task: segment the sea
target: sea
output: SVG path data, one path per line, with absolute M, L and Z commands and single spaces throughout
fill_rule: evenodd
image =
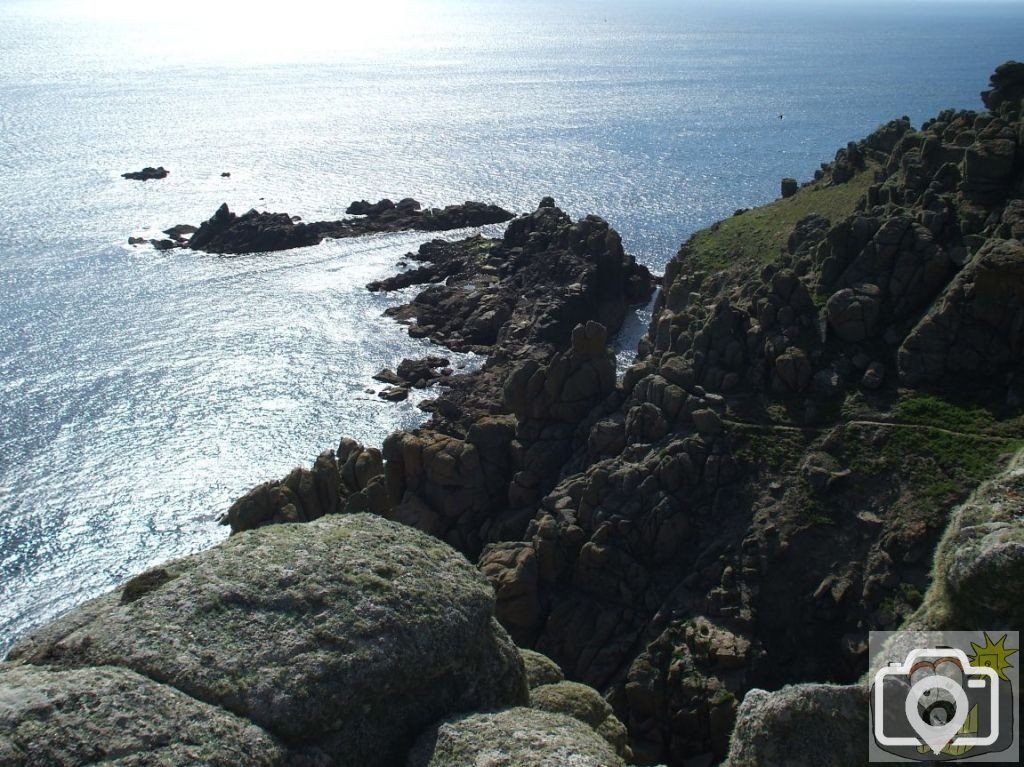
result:
M 375 371 L 433 350 L 382 314 L 410 294 L 370 295 L 364 285 L 401 269 L 400 261 L 433 235 L 401 233 L 338 241 L 282 253 L 226 257 L 127 245 L 129 236 L 155 236 L 170 225 L 205 221 L 224 201 L 238 213 L 253 208 L 319 219 L 340 217 L 351 200 L 414 197 L 430 207 L 477 199 L 525 213 L 550 194 L 573 216 L 599 214 L 622 234 L 627 250 L 658 273 L 690 234 L 737 210 L 775 199 L 783 175 L 805 180 L 840 147 L 903 114 L 918 124 L 944 108 L 976 108 L 991 71 L 1004 60 L 1024 57 L 1024 2 L 724 2 L 568 0 L 402 0 L 323 3 L 0 0 L 0 658 L 18 635 L 152 566 L 211 546 L 228 534 L 218 521 L 233 499 L 257 483 L 282 476 L 348 436 L 370 444 L 424 419 L 416 400 L 390 405 L 376 397 Z M 620 339 L 620 359 L 628 363 L 651 308 L 639 308 Z M 130 182 L 121 173 L 163 164 L 171 173 L 162 181 Z M 450 355 L 454 366 L 480 365 L 472 355 Z

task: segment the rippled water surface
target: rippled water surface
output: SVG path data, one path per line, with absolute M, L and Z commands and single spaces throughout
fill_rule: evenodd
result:
M 402 298 L 369 295 L 364 283 L 394 272 L 399 258 L 426 238 L 409 233 L 335 242 L 288 253 L 227 258 L 129 248 L 125 238 L 207 218 L 222 201 L 241 211 L 256 207 L 314 218 L 337 217 L 351 199 L 413 196 L 432 206 L 476 198 L 524 212 L 549 193 L 574 215 L 598 212 L 623 234 L 628 250 L 658 271 L 690 232 L 734 211 L 773 198 L 782 175 L 805 178 L 840 145 L 903 113 L 918 122 L 946 106 L 978 108 L 977 95 L 996 63 L 1023 55 L 1024 10 L 1019 5 L 920 3 L 810 7 L 768 3 L 746 6 L 643 2 L 394 2 L 384 12 L 298 1 L 284 11 L 279 4 L 0 2 L 0 653 L 25 629 L 164 559 L 205 548 L 225 534 L 216 519 L 240 492 L 312 458 L 346 434 L 376 444 L 391 430 L 419 422 L 415 402 L 387 406 L 366 390 L 376 369 L 428 350 L 380 314 Z M 119 173 L 157 163 L 172 170 L 169 179 L 144 184 L 122 180 Z

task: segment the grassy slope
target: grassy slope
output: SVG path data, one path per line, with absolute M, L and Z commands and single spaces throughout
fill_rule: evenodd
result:
M 852 214 L 857 203 L 874 181 L 874 169 L 869 167 L 844 184 L 832 186 L 817 182 L 804 186 L 793 197 L 776 201 L 731 217 L 695 234 L 684 246 L 691 264 L 702 269 L 719 270 L 745 260 L 768 264 L 786 251 L 788 238 L 796 223 L 809 214 L 818 213 L 835 224 Z

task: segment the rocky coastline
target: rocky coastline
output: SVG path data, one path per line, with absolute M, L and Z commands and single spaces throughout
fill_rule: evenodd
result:
M 841 765 L 866 763 L 868 631 L 1022 624 L 1019 576 L 1024 566 L 1024 64 L 1009 62 L 995 70 L 981 112 L 949 109 L 915 130 L 905 117 L 844 148 L 803 187 L 786 180 L 780 200 L 736 215 L 692 236 L 669 264 L 637 360 L 620 380 L 608 342 L 631 306 L 648 299 L 655 279 L 624 251 L 619 235 L 597 216 L 574 221 L 546 197 L 536 211 L 511 220 L 502 237 L 429 242 L 409 257 L 420 265 L 368 289 L 425 288 L 391 315 L 415 336 L 488 357 L 480 371 L 443 374 L 444 358 L 407 364 L 392 386 L 440 385 L 421 428 L 392 434 L 379 449 L 347 440 L 281 480 L 255 487 L 226 512 L 233 535 L 222 547 L 151 571 L 22 640 L 0 670 L 0 700 L 22 701 L 0 713 L 0 761 L 27 765 L 55 731 L 75 745 L 65 764 L 95 761 L 119 715 L 160 706 L 168 731 L 121 732 L 119 764 L 179 763 L 184 748 L 196 764 L 493 764 Z M 232 214 L 225 208 L 191 236 L 219 253 L 240 243 L 304 242 L 311 234 L 284 214 Z M 216 727 L 201 735 L 185 726 L 202 706 L 216 709 Z M 106 709 L 62 703 L 116 688 Z
M 408 197 L 396 203 L 386 198 L 374 204 L 363 201 L 352 202 L 346 211 L 350 218 L 332 221 L 304 222 L 298 217 L 283 213 L 260 212 L 253 209 L 241 215 L 232 212 L 225 202 L 209 219 L 198 226 L 180 224 L 164 231 L 168 238 L 147 240 L 156 250 L 183 248 L 215 254 L 237 254 L 279 251 L 315 245 L 326 239 L 337 239 L 400 231 L 444 231 L 503 223 L 513 218 L 513 214 L 497 206 L 471 201 L 439 209 L 435 208 L 423 209 L 419 202 Z M 131 237 L 128 244 L 137 245 L 147 242 L 146 238 Z

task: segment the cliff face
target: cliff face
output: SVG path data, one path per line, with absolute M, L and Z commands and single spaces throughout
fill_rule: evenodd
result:
M 677 763 L 702 752 L 724 757 L 737 701 L 748 689 L 811 681 L 856 681 L 866 666 L 866 635 L 870 629 L 896 629 L 918 606 L 931 581 L 932 554 L 955 506 L 1024 444 L 1021 414 L 1024 237 L 1024 133 L 1019 96 L 996 98 L 1020 87 L 1020 67 L 1006 66 L 993 79 L 998 112 L 945 112 L 916 131 L 903 119 L 840 151 L 813 183 L 773 205 L 740 214 L 692 238 L 669 266 L 651 331 L 620 389 L 577 431 L 576 450 L 520 542 L 500 542 L 483 551 L 479 564 L 499 590 L 499 616 L 517 640 L 549 653 L 570 675 L 604 689 L 627 725 L 638 757 Z M 1020 549 L 1002 546 L 1001 557 L 1020 563 Z

